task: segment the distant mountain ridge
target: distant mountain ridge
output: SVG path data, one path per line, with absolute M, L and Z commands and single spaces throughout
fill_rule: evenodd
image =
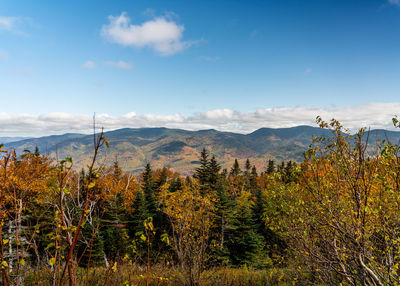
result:
M 327 135 L 331 134 L 329 130 L 308 126 L 298 126 L 290 128 L 261 128 L 249 134 L 242 134 L 212 130 L 189 131 L 180 129 L 158 128 L 127 128 L 104 132 L 110 143 L 110 148 L 102 150 L 98 161 L 106 165 L 111 165 L 113 161 L 117 160 L 125 171 L 132 172 L 140 172 L 148 161 L 156 168 L 167 166 L 183 174 L 190 174 L 198 165 L 198 158 L 203 147 L 211 152 L 223 166 L 229 169 L 236 157 L 243 166 L 247 157 L 260 171 L 264 168 L 268 160 L 283 161 L 292 160 L 299 161 L 303 160 L 303 152 L 307 150 L 314 136 Z M 76 168 L 85 167 L 89 162 L 92 154 L 93 144 L 93 135 L 67 133 L 63 135 L 55 135 L 21 140 L 14 142 L 5 142 L 5 148 L 13 147 L 19 153 L 26 149 L 34 150 L 37 145 L 41 152 L 55 158 L 56 152 L 59 158 L 72 157 Z M 388 139 L 397 143 L 400 139 L 400 131 L 371 130 L 369 134 L 371 143 L 379 139 Z
M 0 144 L 3 144 L 13 142 L 19 141 L 27 139 L 30 139 L 30 137 L 0 137 Z

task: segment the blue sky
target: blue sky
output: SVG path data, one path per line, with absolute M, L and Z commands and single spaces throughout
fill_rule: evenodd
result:
M 355 126 L 368 125 L 383 126 L 398 108 L 400 85 L 400 0 L 330 1 L 218 1 L 214 0 L 190 1 L 40 1 L 8 1 L 0 1 L 0 97 L 3 108 L 0 112 L 0 134 L 19 134 L 54 133 L 72 130 L 85 130 L 85 126 L 67 124 L 74 118 L 88 120 L 95 111 L 109 128 L 149 126 L 164 126 L 197 129 L 210 127 L 223 130 L 247 132 L 262 126 L 289 126 L 313 121 L 317 113 L 337 114 Z M 365 110 L 363 116 L 347 118 L 346 110 Z M 289 118 L 283 114 L 289 112 L 294 116 Z M 371 120 L 371 108 L 376 112 Z M 259 117 L 267 111 L 269 117 Z M 241 119 L 249 115 L 251 119 Z

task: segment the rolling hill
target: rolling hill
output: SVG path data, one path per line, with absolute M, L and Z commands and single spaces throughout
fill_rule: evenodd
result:
M 301 161 L 303 152 L 309 147 L 312 137 L 323 134 L 330 135 L 329 131 L 323 129 L 307 126 L 297 126 L 299 127 L 274 129 L 270 128 L 261 128 L 249 134 L 241 134 L 211 130 L 190 131 L 177 129 L 159 128 L 142 128 L 134 129 L 128 128 L 111 131 L 104 133 L 110 143 L 110 148 L 102 150 L 99 160 L 101 164 L 109 165 L 117 159 L 125 171 L 137 173 L 141 171 L 146 163 L 150 162 L 155 169 L 167 166 L 183 174 L 190 174 L 198 165 L 198 158 L 203 147 L 209 150 L 225 168 L 229 168 L 236 157 L 242 165 L 248 157 L 259 170 L 264 170 L 268 160 L 272 159 L 276 161 L 289 160 Z M 26 149 L 33 150 L 37 145 L 42 152 L 56 158 L 72 157 L 76 168 L 84 167 L 90 162 L 93 146 L 93 135 L 75 134 L 56 135 L 22 140 L 5 144 L 6 148 L 14 147 L 19 154 Z M 400 132 L 380 130 L 372 130 L 369 137 L 371 142 L 381 139 L 387 138 L 392 141 L 398 141 L 400 137 Z

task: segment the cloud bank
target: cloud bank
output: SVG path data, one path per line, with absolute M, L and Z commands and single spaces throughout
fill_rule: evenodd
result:
M 130 19 L 124 11 L 120 16 L 108 16 L 109 23 L 102 26 L 101 35 L 110 42 L 125 46 L 140 47 L 148 47 L 154 50 L 161 55 L 171 55 L 179 52 L 190 46 L 193 42 L 183 41 L 182 38 L 183 38 L 184 26 L 176 23 L 166 17 L 159 17 L 141 24 L 136 25 L 132 24 Z
M 337 119 L 347 128 L 354 130 L 363 127 L 393 129 L 391 119 L 396 115 L 400 114 L 400 102 L 398 103 L 372 103 L 355 106 L 339 108 L 282 107 L 276 108 L 263 108 L 248 112 L 241 112 L 229 109 L 216 109 L 185 116 L 178 114 L 169 114 L 165 115 L 129 113 L 118 117 L 105 114 L 96 114 L 96 122 L 98 126 L 102 126 L 107 130 L 122 128 L 157 127 L 180 128 L 190 130 L 213 129 L 242 133 L 249 133 L 261 127 L 279 128 L 306 125 L 316 126 L 315 121 L 316 116 L 321 116 L 324 120 Z M 92 129 L 92 115 L 63 113 L 51 113 L 38 115 L 28 114 L 20 114 L 0 113 L 0 136 L 39 136 L 72 132 L 90 133 Z

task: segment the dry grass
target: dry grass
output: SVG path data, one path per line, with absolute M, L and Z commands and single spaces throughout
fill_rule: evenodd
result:
M 204 271 L 199 282 L 198 286 L 220 286 L 283 285 L 292 285 L 296 280 L 291 272 L 285 269 L 281 269 L 273 268 L 260 270 L 250 269 L 246 267 L 240 268 L 234 268 L 225 267 L 221 268 L 215 268 Z M 104 285 L 110 286 L 129 285 L 146 285 L 146 268 L 133 265 L 126 265 L 118 265 L 114 272 L 113 268 L 98 267 L 90 269 L 89 276 L 89 285 L 97 286 Z M 183 273 L 179 268 L 165 267 L 161 265 L 157 265 L 152 267 L 149 280 L 149 285 L 157 285 L 161 286 L 168 285 L 189 285 Z M 51 273 L 46 269 L 31 269 L 26 275 L 24 281 L 24 285 L 51 285 Z M 86 269 L 78 269 L 76 276 L 76 285 L 85 285 L 86 281 Z

